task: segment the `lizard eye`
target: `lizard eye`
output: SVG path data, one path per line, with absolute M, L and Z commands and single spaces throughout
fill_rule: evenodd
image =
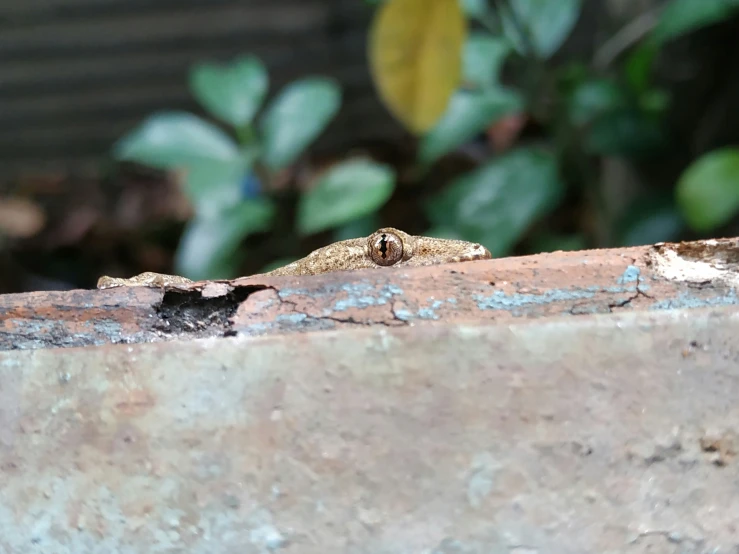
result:
M 387 232 L 376 233 L 370 236 L 368 242 L 370 256 L 374 263 L 381 266 L 390 266 L 395 264 L 403 258 L 403 244 L 401 239 L 397 235 Z

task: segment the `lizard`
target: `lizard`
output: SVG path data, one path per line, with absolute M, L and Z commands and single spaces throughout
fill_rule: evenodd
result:
M 378 230 L 367 237 L 343 240 L 315 250 L 303 258 L 268 272 L 253 275 L 250 277 L 275 276 L 305 276 L 323 274 L 338 271 L 346 271 L 388 267 L 413 267 L 488 259 L 492 257 L 490 251 L 480 244 L 454 239 L 444 239 L 411 235 L 389 226 Z M 160 288 L 175 288 L 195 282 L 188 278 L 151 272 L 145 272 L 128 279 L 104 276 L 100 277 L 97 284 L 98 289 L 138 286 Z

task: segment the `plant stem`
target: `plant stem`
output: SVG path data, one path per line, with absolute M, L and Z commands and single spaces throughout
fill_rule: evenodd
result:
M 624 51 L 640 40 L 652 30 L 658 21 L 660 12 L 663 8 L 659 6 L 648 11 L 642 14 L 632 21 L 627 24 L 608 40 L 604 42 L 600 48 L 595 52 L 593 59 L 593 64 L 596 70 L 604 70 L 611 65 L 616 58 Z
M 240 144 L 245 147 L 252 146 L 257 142 L 257 138 L 253 126 L 248 124 L 248 125 L 243 126 L 235 128 L 236 135 L 238 139 Z

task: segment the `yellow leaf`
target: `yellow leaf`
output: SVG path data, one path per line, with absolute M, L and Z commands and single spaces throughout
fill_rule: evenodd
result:
M 429 130 L 443 114 L 452 95 L 460 82 L 463 46 L 466 36 L 466 20 L 459 0 L 388 0 L 377 10 L 369 37 L 369 56 L 373 78 L 383 101 L 394 116 L 412 132 L 421 134 Z

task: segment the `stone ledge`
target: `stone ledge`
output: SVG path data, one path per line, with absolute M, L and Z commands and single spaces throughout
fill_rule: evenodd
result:
M 739 304 L 739 238 L 630 248 L 556 253 L 407 269 L 391 268 L 327 274 L 310 277 L 250 277 L 227 281 L 200 282 L 166 291 L 142 288 L 117 288 L 100 291 L 43 292 L 0 296 L 0 350 L 79 346 L 100 344 L 145 342 L 218 336 L 280 334 L 378 325 L 392 327 L 446 323 L 468 323 L 554 316 L 735 305 Z
M 0 552 L 186 552 L 191 553 L 298 552 L 302 554 L 473 553 L 730 553 L 739 550 L 737 487 L 739 480 L 739 307 L 725 307 L 511 320 L 464 325 L 444 323 L 406 328 L 373 327 L 291 335 L 287 348 L 284 336 L 218 338 L 138 344 L 0 353 Z

